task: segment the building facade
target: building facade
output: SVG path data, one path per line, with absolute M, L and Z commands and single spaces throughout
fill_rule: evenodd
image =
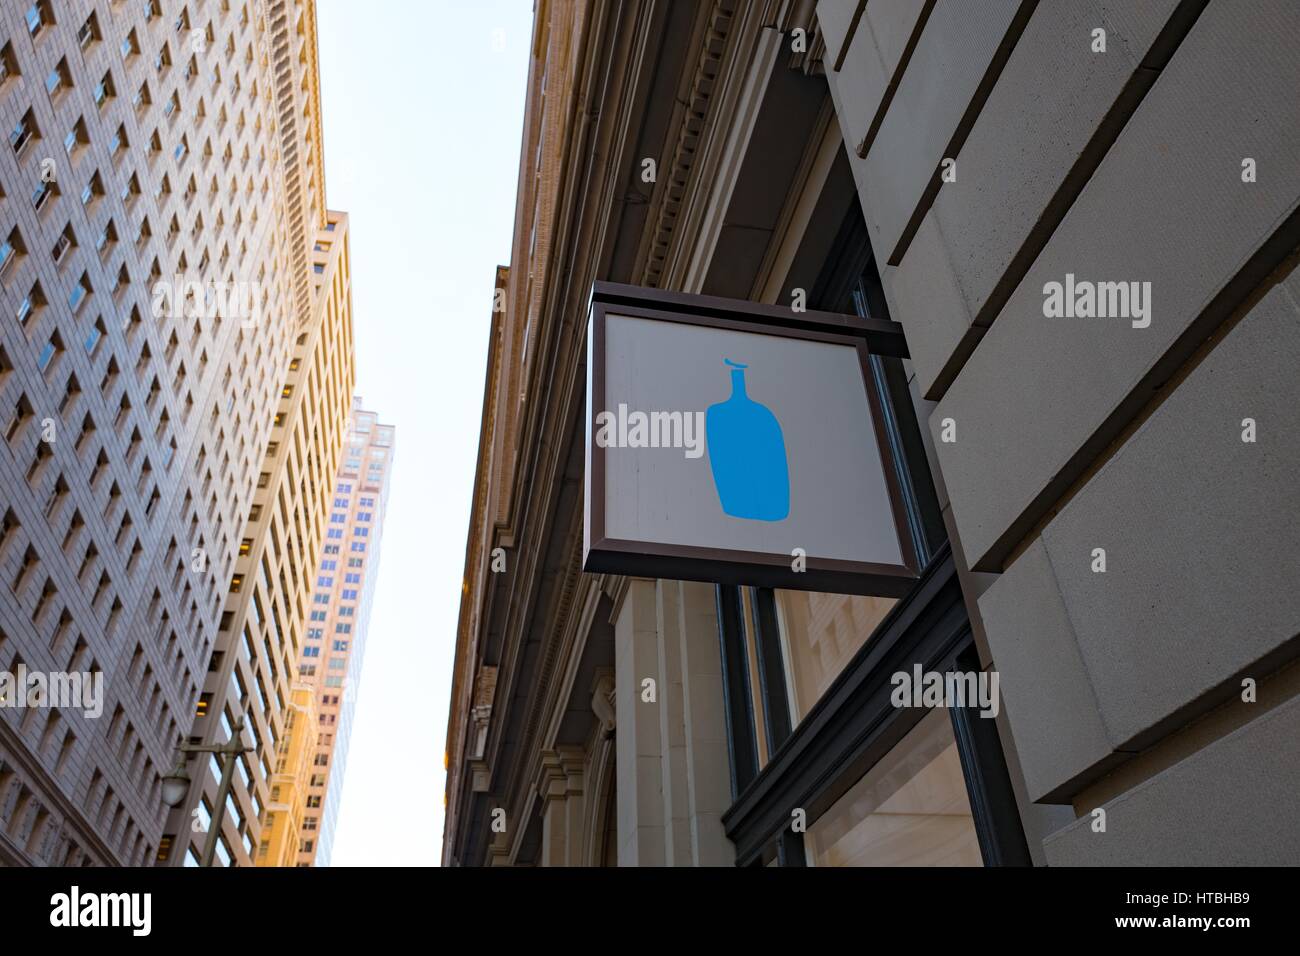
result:
M 271 430 L 218 625 L 216 639 L 189 734 L 190 742 L 208 744 L 228 741 L 242 716 L 251 753 L 238 759 L 235 777 L 221 813 L 216 855 L 219 865 L 252 865 L 260 851 L 270 785 L 285 738 L 289 701 L 298 678 L 297 665 L 306 641 L 315 559 L 326 539 L 332 481 L 345 446 L 354 381 L 349 236 L 347 214 L 330 211 L 314 235 L 310 289 L 314 307 L 307 323 L 297 332 L 275 407 Z M 180 861 L 174 852 L 166 863 L 197 866 L 207 826 L 194 830 L 189 820 L 212 821 L 220 776 L 216 759 L 201 767 L 187 802 L 170 813 L 166 834 L 190 835 L 189 847 Z
M 269 801 L 265 807 L 260 840 L 254 862 L 256 866 L 286 867 L 295 866 L 312 770 L 313 742 L 316 731 L 315 693 L 307 684 L 297 683 L 292 688 L 289 706 L 283 717 L 284 728 L 275 757 L 274 771 L 269 780 Z
M 1300 71 L 1285 45 L 1300 27 L 1294 4 L 1115 3 L 793 0 L 607 4 L 554 0 L 537 3 L 511 263 L 498 274 L 448 730 L 445 865 L 1091 865 L 1300 863 L 1300 832 L 1273 824 L 1299 812 L 1294 736 L 1300 725 L 1300 613 L 1290 595 L 1300 529 L 1291 519 L 1300 445 L 1287 413 L 1300 397 L 1286 358 L 1300 318 L 1300 124 L 1294 97 Z M 902 597 L 867 597 L 582 573 L 587 308 L 595 280 L 891 320 L 903 332 L 907 358 L 873 355 L 870 365 L 922 573 Z M 997 706 L 904 706 L 891 700 L 894 674 L 968 675 L 997 688 Z
M 311 536 L 289 537 L 288 524 L 321 523 L 352 390 L 345 254 L 312 252 L 347 220 L 325 213 L 313 4 L 294 0 L 227 2 L 40 0 L 0 10 L 0 112 L 11 136 L 0 157 L 0 283 L 8 319 L 0 325 L 0 400 L 5 408 L 0 466 L 0 562 L 6 587 L 0 600 L 0 669 L 103 675 L 102 713 L 75 707 L 0 708 L 0 864 L 104 865 L 179 862 L 194 855 L 182 845 L 204 809 L 194 803 L 168 816 L 159 794 L 180 740 L 212 740 L 227 713 L 225 688 L 235 679 L 247 691 L 264 682 L 266 703 L 249 715 L 260 749 L 246 765 L 240 830 L 229 832 L 221 852 L 244 858 L 258 838 L 254 799 L 266 800 L 267 760 L 289 698 L 300 635 L 288 630 L 299 616 L 261 599 L 268 623 L 285 622 L 281 634 L 255 633 L 260 653 L 284 661 L 265 677 L 233 676 L 244 621 L 262 572 L 296 579 L 276 600 L 306 607 Z M 289 545 L 301 549 L 295 569 L 284 570 Z M 273 514 L 286 525 L 266 541 Z

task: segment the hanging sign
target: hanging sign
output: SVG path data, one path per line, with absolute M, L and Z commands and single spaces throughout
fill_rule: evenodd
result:
M 589 317 L 584 571 L 888 596 L 905 594 L 918 572 L 895 465 L 870 367 L 869 353 L 907 354 L 895 324 L 881 320 L 792 310 L 739 301 L 596 283 Z

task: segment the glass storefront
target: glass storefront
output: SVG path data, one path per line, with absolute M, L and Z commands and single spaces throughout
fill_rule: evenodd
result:
M 899 743 L 808 828 L 804 843 L 809 866 L 982 866 L 982 858 L 950 716 L 946 709 L 931 710 Z
M 897 601 L 888 598 L 782 590 L 774 591 L 784 658 L 786 665 L 792 723 L 800 722 L 853 656 L 867 641 Z

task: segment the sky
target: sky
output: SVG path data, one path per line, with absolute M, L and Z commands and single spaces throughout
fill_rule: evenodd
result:
M 480 418 L 495 268 L 509 260 L 532 16 L 531 0 L 317 0 L 327 204 L 351 215 L 352 299 L 357 366 L 356 392 L 382 422 L 396 427 L 392 486 L 331 865 L 436 865 L 441 852 L 446 721 Z

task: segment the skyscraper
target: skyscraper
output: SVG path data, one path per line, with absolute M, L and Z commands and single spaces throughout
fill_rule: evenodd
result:
M 326 538 L 318 564 L 305 642 L 300 655 L 298 679 L 316 688 L 316 722 L 311 774 L 302 802 L 298 865 L 328 864 L 338 812 L 375 585 L 394 449 L 394 427 L 377 423 L 377 414 L 362 409 L 359 397 L 354 401 L 350 433 L 335 485 Z
M 309 0 L 223 0 L 219 2 L 40 0 L 0 8 L 0 116 L 11 135 L 0 152 L 0 409 L 0 673 L 102 674 L 102 698 L 85 707 L 25 706 L 15 693 L 0 713 L 0 864 L 110 865 L 193 859 L 177 846 L 202 816 L 198 784 L 168 822 L 159 779 L 172 767 L 179 739 L 219 740 L 238 691 L 257 750 L 242 763 L 233 800 L 244 812 L 219 852 L 245 859 L 259 835 L 257 822 L 291 689 L 309 573 L 353 387 L 345 217 L 325 210 L 313 2 Z M 266 671 L 245 659 L 250 647 Z

